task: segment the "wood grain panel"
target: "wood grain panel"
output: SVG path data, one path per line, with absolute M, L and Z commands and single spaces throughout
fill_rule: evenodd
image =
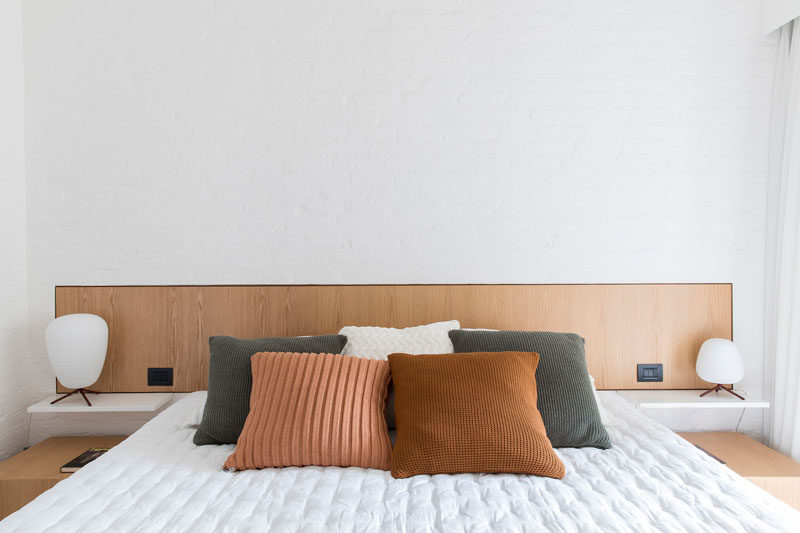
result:
M 209 357 L 207 340 L 210 335 L 224 334 L 244 337 L 289 336 L 335 333 L 344 325 L 369 325 L 403 327 L 457 318 L 463 327 L 576 332 L 586 338 L 589 368 L 601 389 L 703 388 L 706 384 L 695 375 L 694 366 L 699 345 L 709 337 L 732 338 L 732 286 L 728 284 L 621 284 L 617 285 L 343 285 L 321 286 L 158 286 L 56 287 L 56 316 L 79 312 L 95 313 L 107 320 L 110 328 L 109 352 L 100 380 L 91 388 L 105 392 L 190 391 L 206 389 Z M 175 370 L 173 387 L 146 387 L 146 368 L 171 365 Z M 636 363 L 664 363 L 664 383 L 636 383 Z
M 732 432 L 682 432 L 677 434 L 724 461 L 729 468 L 796 509 L 800 510 L 800 463 L 740 433 Z
M 60 467 L 92 447 L 113 447 L 124 440 L 126 436 L 60 436 L 50 438 L 22 452 L 0 464 L 0 520 L 16 511 L 59 482 L 72 474 L 60 473 Z

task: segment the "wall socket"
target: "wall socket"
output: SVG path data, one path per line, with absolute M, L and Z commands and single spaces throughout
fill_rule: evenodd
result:
M 173 367 L 167 367 L 165 368 L 148 368 L 147 373 L 147 386 L 173 386 Z
M 663 382 L 663 364 L 637 364 L 637 382 Z

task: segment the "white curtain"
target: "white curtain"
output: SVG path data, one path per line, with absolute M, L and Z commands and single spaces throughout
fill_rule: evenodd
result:
M 765 332 L 766 389 L 772 402 L 766 426 L 768 439 L 773 447 L 800 460 L 800 17 L 782 27 L 780 31 L 777 62 L 774 84 L 771 120 L 768 203 Z

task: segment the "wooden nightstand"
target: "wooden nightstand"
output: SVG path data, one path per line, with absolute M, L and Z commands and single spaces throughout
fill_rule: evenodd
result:
M 60 467 L 92 447 L 112 447 L 124 440 L 126 436 L 62 436 L 49 438 L 0 464 L 0 519 L 4 518 L 22 507 L 69 475 L 60 472 Z
M 677 434 L 725 462 L 728 467 L 743 477 L 800 511 L 800 463 L 740 433 L 732 432 L 682 432 Z

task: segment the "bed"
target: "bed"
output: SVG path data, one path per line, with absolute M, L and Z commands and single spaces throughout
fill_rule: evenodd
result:
M 191 440 L 205 400 L 205 391 L 191 393 L 164 411 L 119 445 L 0 523 L 1 532 L 140 531 L 547 531 L 571 532 L 600 531 L 790 531 L 798 529 L 800 513 L 743 479 L 663 426 L 642 415 L 614 392 L 599 392 L 613 446 L 609 451 L 590 448 L 557 450 L 568 472 L 563 480 L 521 475 L 441 475 L 394 479 L 386 471 L 352 468 L 312 467 L 226 472 L 220 468 L 234 446 L 195 446 Z
M 707 385 L 693 371 L 697 351 L 703 340 L 713 337 L 732 338 L 732 288 L 731 284 L 629 285 L 449 285 L 56 287 L 56 315 L 83 312 L 98 314 L 108 322 L 111 336 L 105 368 L 94 388 L 103 392 L 167 391 L 189 393 L 116 447 L 0 523 L 0 531 L 563 531 L 698 531 L 720 528 L 731 531 L 790 531 L 800 524 L 800 514 L 640 413 L 614 392 L 600 392 L 598 401 L 608 416 L 595 422 L 611 445 L 579 448 L 555 446 L 563 479 L 516 474 L 400 475 L 383 470 L 315 466 L 226 471 L 221 467 L 234 449 L 235 438 L 213 442 L 197 441 L 218 392 L 209 375 L 234 369 L 226 359 L 216 359 L 209 338 L 220 334 L 252 339 L 268 336 L 313 339 L 308 335 L 344 335 L 347 343 L 341 354 L 369 358 L 394 352 L 437 354 L 459 351 L 447 336 L 460 326 L 472 336 L 491 336 L 490 329 L 580 333 L 580 370 L 568 375 L 595 375 L 597 389 L 700 388 Z M 421 331 L 433 327 L 448 345 L 386 346 L 382 353 L 369 332 L 387 328 L 358 328 L 351 325 L 373 325 L 414 330 L 422 345 L 434 339 Z M 638 383 L 632 370 L 640 362 L 664 364 L 664 382 Z M 153 388 L 143 380 L 149 367 L 175 367 L 175 383 Z M 570 426 L 583 411 L 560 417 L 548 430 Z M 537 389 L 547 376 L 543 366 L 536 371 Z M 232 421 L 234 410 L 222 410 L 220 420 Z M 359 329 L 363 335 L 363 354 L 356 351 Z M 401 374 L 391 374 L 399 395 Z M 249 374 L 252 351 L 243 362 Z M 460 352 L 498 351 L 480 347 Z M 587 380 L 588 398 L 595 397 Z M 227 361 L 217 368 L 209 361 Z

